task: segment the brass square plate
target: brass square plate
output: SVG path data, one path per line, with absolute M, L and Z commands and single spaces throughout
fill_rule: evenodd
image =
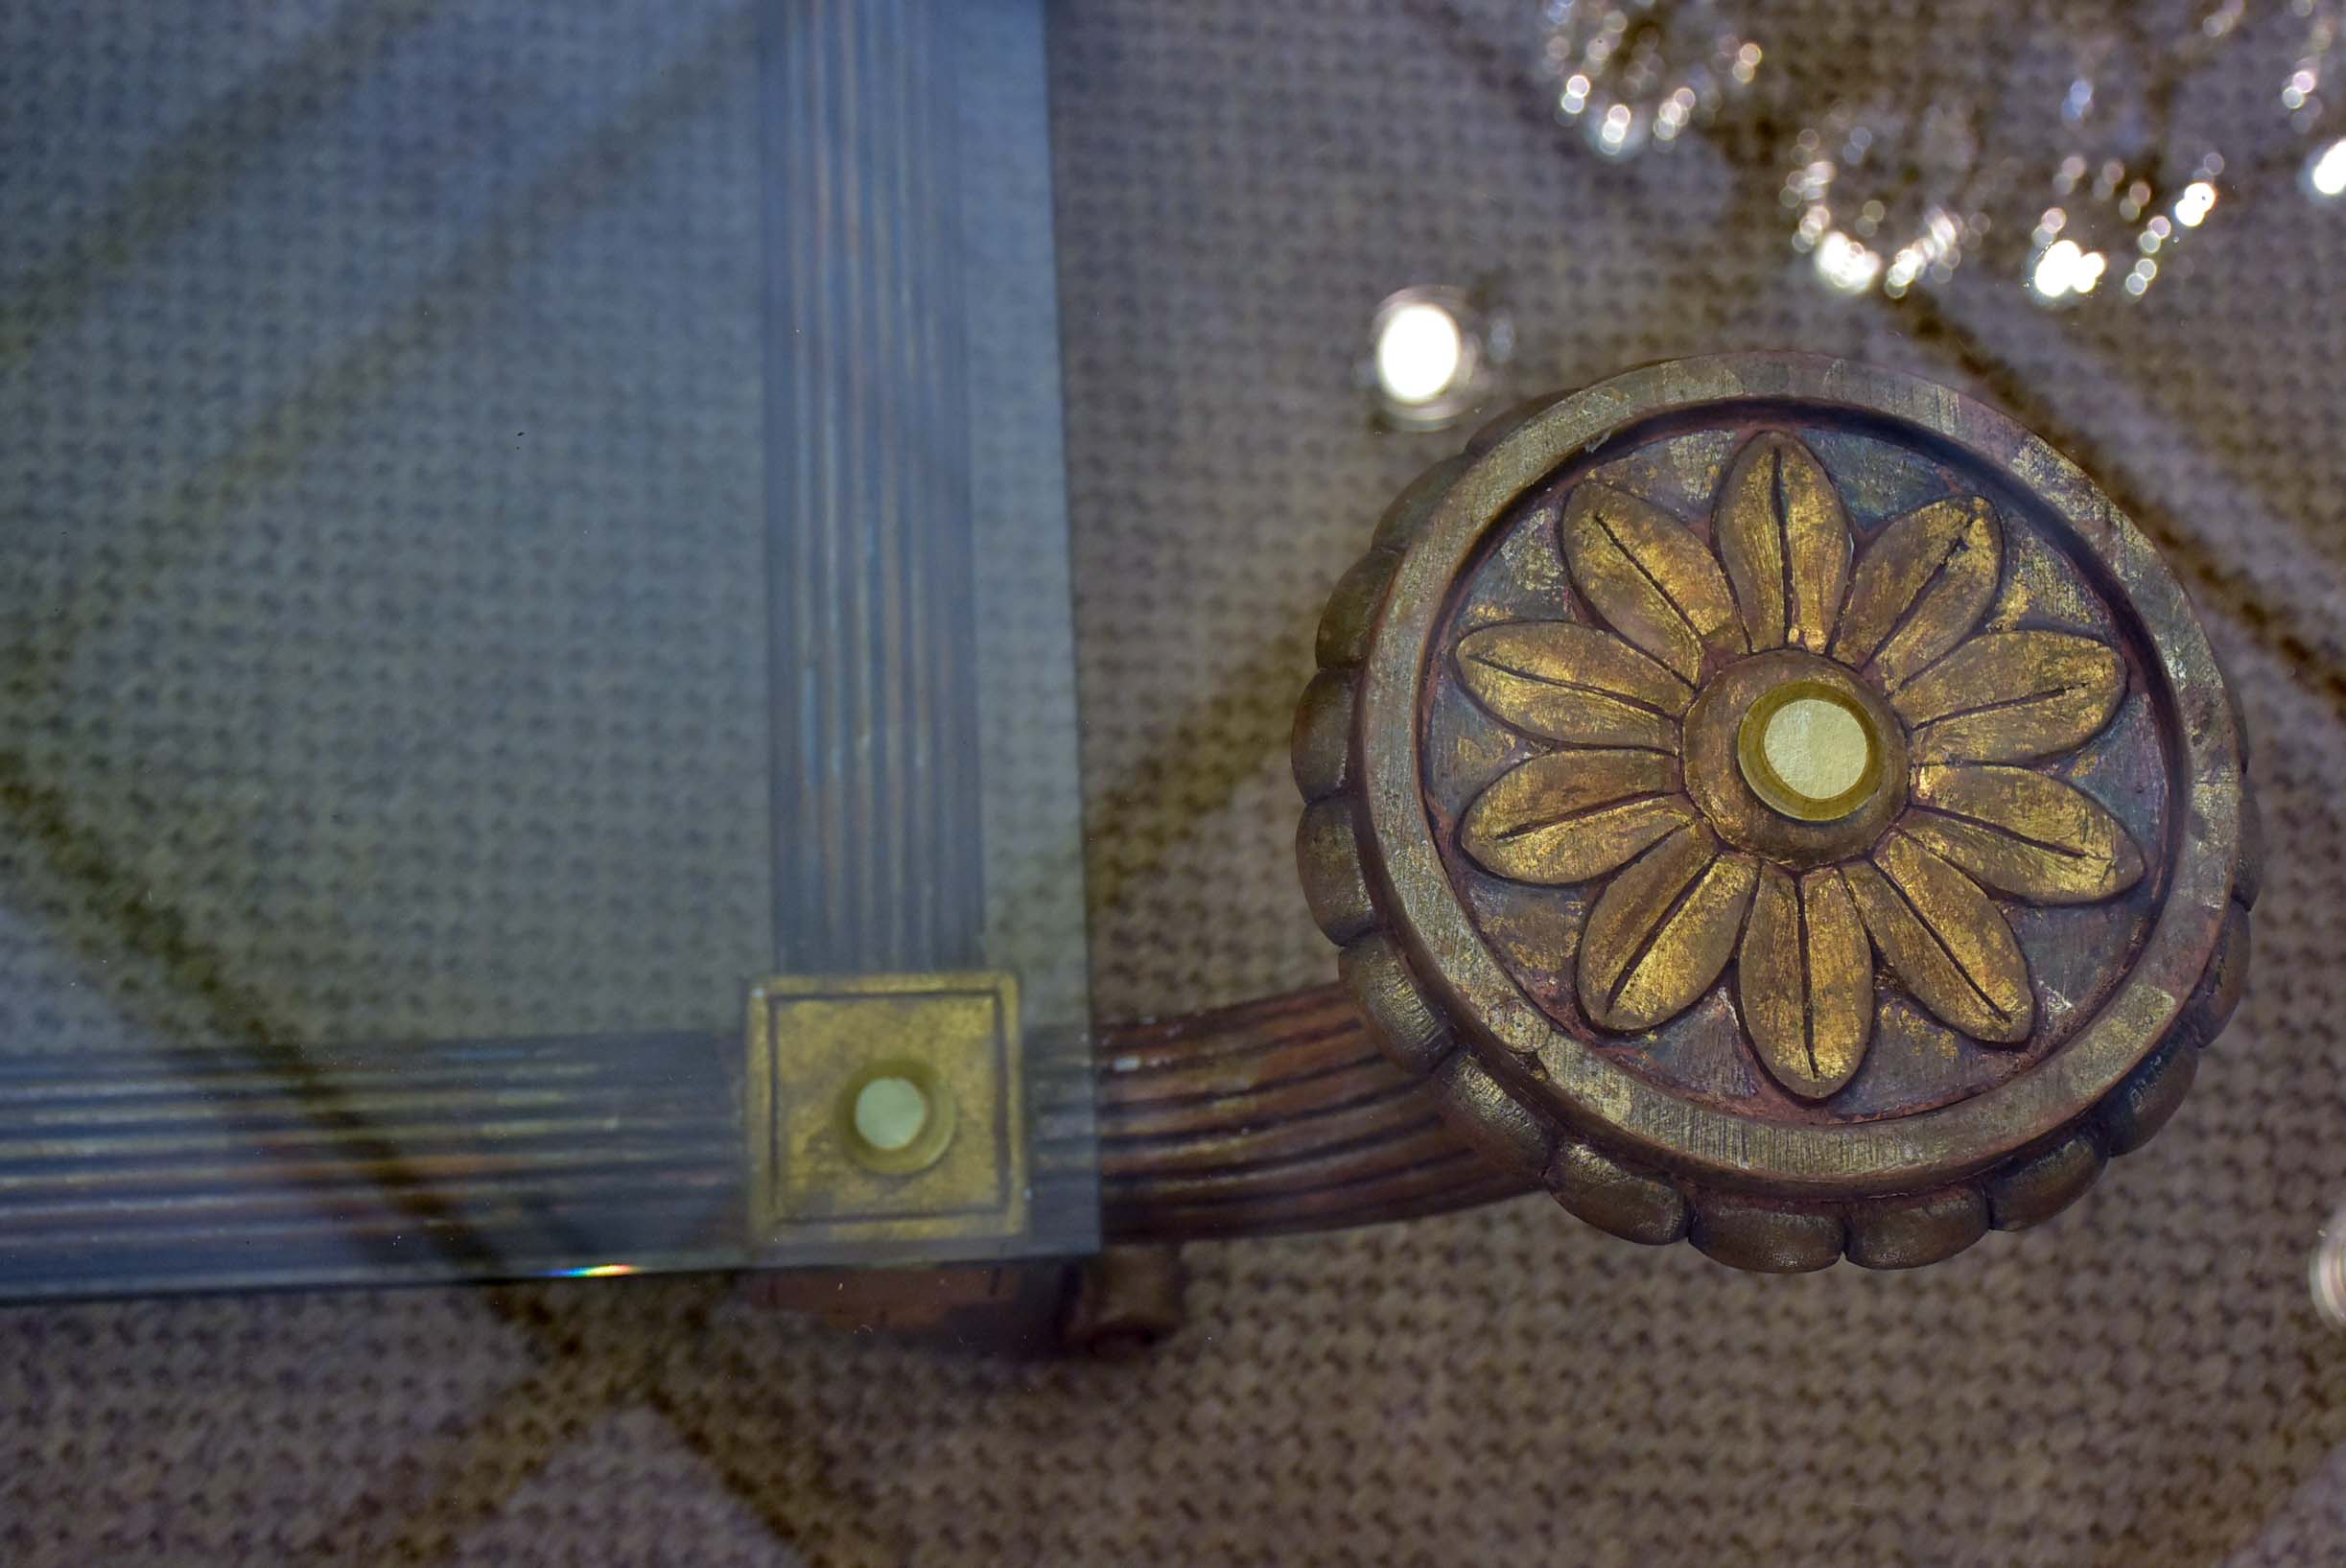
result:
M 747 1128 L 753 1241 L 762 1246 L 812 1240 L 929 1244 L 1016 1236 L 1026 1227 L 1028 1178 L 1016 978 L 1006 973 L 975 971 L 933 974 L 770 978 L 752 992 L 748 1020 Z M 885 1090 L 863 1102 L 867 1115 L 895 1113 L 895 1130 L 867 1121 L 888 1146 L 874 1143 L 857 1131 L 858 1095 L 876 1082 Z M 902 1120 L 905 1101 L 925 1109 L 908 1128 Z

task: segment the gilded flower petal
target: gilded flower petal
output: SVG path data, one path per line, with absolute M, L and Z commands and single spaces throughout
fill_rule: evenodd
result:
M 1746 639 L 1726 579 L 1710 550 L 1677 519 L 1646 501 L 1602 482 L 1579 484 L 1568 503 L 1560 529 L 1562 550 L 1576 586 L 1604 620 L 1630 642 L 1691 683 L 1699 677 L 1706 649 L 1731 654 L 1746 650 Z
M 1975 627 L 1994 597 L 2001 574 L 2001 530 L 1992 505 L 1975 495 L 1938 501 L 1889 523 L 1858 560 L 1832 648 L 1832 657 L 1853 667 L 1871 667 L 1892 690 L 1952 648 Z
M 1680 790 L 1674 760 L 1651 750 L 1574 750 L 1533 758 L 1504 773 L 1472 803 L 1462 821 L 1459 843 L 1468 855 L 1493 875 L 1543 886 L 1576 883 L 1615 869 L 1672 830 L 1695 819 L 1695 807 Z
M 1675 831 L 1613 878 L 1589 912 L 1579 950 L 1578 971 L 1581 1004 L 1601 1027 L 1623 1032 L 1648 1029 L 1682 1012 L 1714 984 L 1731 954 L 1757 878 L 1757 864 L 1747 855 L 1723 853 L 1710 829 L 1696 821 Z
M 1771 865 L 1762 867 L 1738 955 L 1737 991 L 1744 1022 L 1763 1065 L 1780 1085 L 1804 1099 L 1822 1099 L 1843 1087 L 1858 1070 L 1868 1043 L 1874 1012 L 1871 948 L 1850 892 L 1831 867 L 1812 871 L 1796 883 L 1787 873 Z
M 1871 862 L 1850 862 L 1841 869 L 1873 943 L 1915 999 L 1944 1023 L 1988 1044 L 2016 1044 L 2026 1041 L 2033 1024 L 2033 997 L 2026 960 L 2002 912 L 1967 875 L 1895 829 L 1874 850 Z
M 1790 644 L 1821 654 L 1827 650 L 1848 579 L 1852 537 L 1840 496 L 1819 462 L 1800 441 L 1781 432 L 1767 432 L 1747 442 L 1734 460 L 1723 485 L 1714 523 L 1719 552 L 1732 587 L 1751 648 L 1761 650 Z
M 2046 904 L 2093 902 L 2111 898 L 2134 885 L 2145 872 L 2143 855 L 2123 825 L 2099 803 L 2066 782 L 2018 767 L 1925 765 L 1914 771 L 1912 800 L 1919 807 L 1905 822 L 1906 831 L 1990 889 Z
M 2017 762 L 2072 750 L 2104 726 L 2115 713 L 2125 688 L 2124 665 L 2116 650 L 2086 637 L 2046 631 L 1989 633 L 1970 640 L 1891 697 L 1892 706 L 1912 730 L 1911 752 L 1915 762 Z
M 1679 745 L 1679 719 L 1696 694 L 1691 687 L 1612 634 L 1594 627 L 1565 622 L 1513 622 L 1483 628 L 1461 639 L 1456 657 L 1467 691 L 1498 719 L 1519 732 L 1566 744 L 1642 747 L 1675 753 Z

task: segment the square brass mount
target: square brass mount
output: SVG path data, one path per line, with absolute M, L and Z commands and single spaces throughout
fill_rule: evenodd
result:
M 924 1255 L 1020 1235 L 1027 1226 L 1029 1177 L 1016 977 L 1003 972 L 969 971 L 928 974 L 773 978 L 752 990 L 747 1021 L 746 1132 L 752 1245 L 851 1244 Z

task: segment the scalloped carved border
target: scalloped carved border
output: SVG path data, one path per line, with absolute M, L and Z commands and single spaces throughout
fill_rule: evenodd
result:
M 1796 1273 L 1825 1268 L 1843 1257 L 1867 1268 L 1909 1268 L 1942 1260 L 1966 1249 L 1991 1229 L 2022 1230 L 2051 1218 L 2083 1196 L 2110 1158 L 2140 1149 L 2176 1111 L 2195 1076 L 2199 1057 L 2229 1020 L 2244 991 L 2250 959 L 2249 914 L 2260 887 L 2264 838 L 2246 780 L 2247 739 L 2233 692 L 2224 687 L 2240 755 L 2242 825 L 2229 904 L 2220 936 L 2198 983 L 2162 1043 L 2075 1123 L 1954 1184 L 1849 1200 L 1798 1199 L 1734 1187 L 1628 1158 L 1531 1109 L 1463 1049 L 1377 910 L 1365 867 L 1354 702 L 1360 667 L 1402 555 L 1473 460 L 1560 399 L 1547 396 L 1509 410 L 1403 489 L 1377 524 L 1368 551 L 1340 580 L 1319 623 L 1317 673 L 1300 702 L 1293 736 L 1293 772 L 1306 807 L 1298 832 L 1299 870 L 1314 919 L 1341 950 L 1339 968 L 1381 1048 L 1404 1069 L 1429 1077 L 1442 1113 L 1497 1169 L 1542 1183 L 1576 1217 L 1623 1239 L 1654 1246 L 1685 1239 L 1715 1260 L 1751 1272 Z

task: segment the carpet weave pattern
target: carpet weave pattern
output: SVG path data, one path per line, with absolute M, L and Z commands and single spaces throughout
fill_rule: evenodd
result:
M 0 1310 L 0 1558 L 12 1563 L 1466 1563 L 2280 1568 L 2346 1555 L 2346 1346 L 2308 1303 L 2305 1252 L 2346 1186 L 2346 226 L 2284 185 L 2245 190 L 2141 304 L 2051 317 L 1983 272 L 1902 308 L 1829 296 L 1798 260 L 1752 123 L 1616 169 L 1566 143 L 1535 97 L 1530 0 L 1357 0 L 1311 6 L 1092 0 L 1054 12 L 1051 68 L 1095 1007 L 1112 1018 L 1200 1007 L 1325 979 L 1332 964 L 1294 888 L 1285 738 L 1319 605 L 1391 490 L 1455 439 L 1374 433 L 1352 379 L 1371 308 L 1409 282 L 1485 284 L 1515 314 L 1519 396 L 1684 352 L 1798 346 L 1910 368 L 2002 405 L 2081 461 L 2170 550 L 2245 701 L 2271 854 L 2249 998 L 2174 1124 L 2059 1221 L 1918 1274 L 1758 1277 L 1607 1240 L 1536 1199 L 1397 1229 L 1193 1250 L 1189 1329 L 1138 1365 L 1033 1365 L 806 1327 L 717 1278 L 115 1303 Z M 592 1028 L 725 1019 L 762 948 L 762 896 L 715 824 L 763 824 L 758 649 L 723 634 L 757 614 L 756 130 L 744 12 L 703 6 L 37 4 L 0 8 L 0 498 L 25 575 L 0 582 L 9 747 L 101 820 L 173 824 L 153 867 L 307 1029 L 486 1031 L 567 1004 Z M 1937 7 L 1932 18 L 1806 0 L 1756 7 L 1780 129 L 1839 92 L 1935 90 L 2039 69 L 2027 8 Z M 300 822 L 108 768 L 70 697 L 124 683 L 201 780 L 227 751 L 284 789 L 365 807 Z M 0 1025 L 65 1041 L 117 1022 L 85 941 L 0 923 Z M 317 667 L 261 667 L 238 640 L 254 597 L 297 589 L 305 550 L 386 563 L 365 603 L 280 603 Z M 484 779 L 540 782 L 630 855 L 579 861 Z M 2237 52 L 2185 96 L 2186 112 L 2254 121 L 2269 83 Z M 398 930 L 354 929 L 333 878 L 380 874 L 401 889 Z M 488 517 L 514 545 L 485 582 L 448 569 L 444 542 Z M 600 661 L 613 623 L 667 650 L 668 668 Z M 453 943 L 508 959 L 406 987 Z M 411 861 L 477 843 L 457 893 Z M 149 611 L 45 623 L 56 596 Z M 402 617 L 453 617 L 447 644 L 415 652 Z

